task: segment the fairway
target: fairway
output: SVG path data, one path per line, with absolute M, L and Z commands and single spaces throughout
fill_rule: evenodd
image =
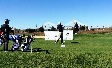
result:
M 0 54 L 0 68 L 112 68 L 112 34 L 110 33 L 106 33 L 108 34 L 80 34 L 74 35 L 74 40 L 65 40 L 65 47 L 61 47 L 60 40 L 58 43 L 54 43 L 54 41 L 52 40 L 39 39 L 35 39 L 35 41 L 31 44 L 33 49 L 36 48 L 41 48 L 40 52 L 33 52 L 31 53 L 30 51 L 28 52 L 14 51 L 16 52 L 6 52 L 8 53 L 1 51 Z M 9 50 L 12 44 L 12 41 L 10 41 L 10 43 Z M 46 54 L 46 50 L 48 50 L 50 54 Z M 0 47 L 0 50 L 2 50 L 2 47 Z M 75 43 L 70 43 L 73 42 Z

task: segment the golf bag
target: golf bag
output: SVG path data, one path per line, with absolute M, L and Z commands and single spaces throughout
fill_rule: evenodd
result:
M 2 46 L 3 42 L 3 37 L 0 33 L 0 48 Z
M 24 44 L 21 44 L 21 51 L 26 51 L 30 49 L 30 45 L 26 43 L 22 43 Z
M 3 42 L 3 41 L 0 37 L 0 48 L 2 46 Z
M 18 50 L 21 45 L 21 43 L 24 39 L 19 35 L 13 35 L 10 37 L 10 41 L 11 40 L 14 42 L 12 46 L 11 47 L 11 51 L 13 51 Z
M 19 43 L 14 43 L 11 47 L 11 51 L 14 51 L 19 49 Z
M 35 39 L 31 36 L 28 36 L 23 44 L 21 44 L 21 51 L 26 51 L 30 49 L 30 44 L 35 41 L 32 41 Z

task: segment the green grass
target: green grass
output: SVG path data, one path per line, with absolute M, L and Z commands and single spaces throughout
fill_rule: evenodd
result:
M 55 45 L 54 41 L 50 41 L 42 39 L 36 39 L 35 42 L 32 43 L 32 47 L 35 48 L 41 48 L 43 50 L 47 50 L 51 53 L 47 55 L 45 51 L 39 52 L 41 53 L 33 52 L 34 53 L 26 52 L 17 51 L 13 52 L 8 52 L 6 53 L 2 51 L 0 53 L 0 68 L 112 68 L 112 38 L 112 34 L 81 34 L 77 35 L 79 34 L 75 35 L 74 36 L 74 40 L 66 40 L 65 44 L 65 48 L 61 48 L 60 45 L 61 47 L 60 41 L 56 44 Z M 70 43 L 72 42 L 79 42 L 77 43 Z M 9 45 L 13 44 L 12 43 L 11 41 Z M 1 50 L 2 50 L 2 46 L 0 49 Z M 9 48 L 10 50 L 10 45 Z

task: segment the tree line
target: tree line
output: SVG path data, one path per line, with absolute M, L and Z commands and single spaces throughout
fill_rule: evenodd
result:
M 57 31 L 57 28 L 56 28 L 52 26 L 51 28 L 47 29 L 46 29 L 42 26 L 36 29 L 26 28 L 28 29 L 23 30 L 22 31 L 30 33 L 37 32 L 52 31 Z M 76 33 L 80 30 L 85 30 L 85 25 L 82 26 L 81 24 L 80 27 L 77 23 L 77 21 L 75 25 L 73 25 L 75 26 L 69 29 L 74 31 L 74 33 Z M 17 29 L 15 30 L 18 34 L 21 30 L 21 29 Z M 67 27 L 67 29 L 68 29 L 68 28 Z

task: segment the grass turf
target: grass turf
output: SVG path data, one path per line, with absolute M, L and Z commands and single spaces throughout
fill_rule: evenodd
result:
M 42 39 L 36 39 L 35 42 L 32 43 L 32 47 L 35 48 L 41 48 L 42 51 L 40 53 L 34 52 L 33 53 L 27 52 L 16 51 L 14 52 L 8 52 L 6 53 L 2 51 L 0 53 L 0 68 L 112 68 L 112 41 L 112 34 L 78 34 L 80 35 L 76 34 L 78 35 L 74 35 L 74 40 L 65 40 L 65 47 L 63 48 L 59 47 L 61 46 L 60 41 L 56 44 L 52 40 L 50 41 Z M 46 54 L 46 50 L 47 50 L 51 53 L 50 54 Z M 9 50 L 12 43 L 10 40 L 9 48 Z M 2 50 L 2 46 L 0 49 L 1 50 Z M 70 42 L 74 42 L 75 43 L 72 43 Z

